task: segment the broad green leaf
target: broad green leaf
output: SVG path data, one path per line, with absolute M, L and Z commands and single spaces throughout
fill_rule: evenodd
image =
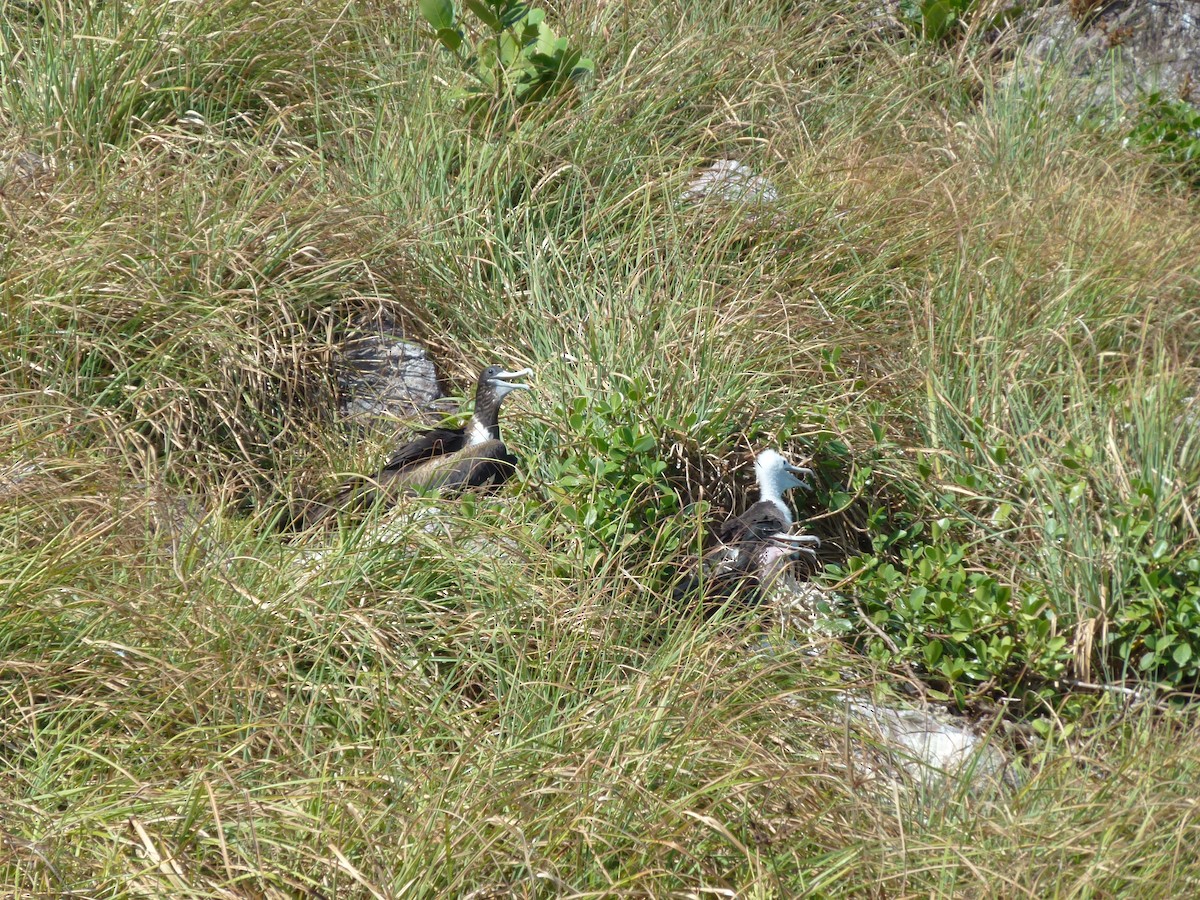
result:
M 532 44 L 532 52 L 538 54 L 553 55 L 560 42 L 552 30 L 546 26 L 541 26 L 534 32 Z M 566 39 L 561 39 L 562 44 L 566 43 Z
M 935 666 L 941 658 L 943 654 L 943 647 L 940 641 L 934 640 L 925 646 L 923 653 L 927 666 L 931 668 Z
M 927 588 L 923 586 L 917 586 L 911 591 L 907 601 L 907 605 L 914 613 L 918 613 L 923 609 L 928 592 Z
M 528 5 L 521 2 L 512 2 L 506 4 L 500 16 L 502 24 L 506 28 L 513 26 L 523 19 L 529 11 Z
M 520 47 L 516 40 L 508 33 L 503 33 L 497 38 L 498 52 L 498 57 L 502 65 L 506 68 L 516 60 L 520 52 Z
M 457 29 L 451 28 L 441 28 L 436 33 L 437 39 L 448 49 L 452 51 L 457 51 L 464 41 L 462 35 Z
M 454 24 L 454 7 L 453 0 L 418 0 L 421 13 L 435 30 L 450 29 Z
M 633 448 L 635 452 L 643 453 L 653 449 L 656 444 L 656 440 L 654 436 L 648 434 L 640 436 L 635 443 Z

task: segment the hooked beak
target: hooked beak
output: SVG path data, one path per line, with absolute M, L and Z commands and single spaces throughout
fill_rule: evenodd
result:
M 814 472 L 811 468 L 800 467 L 789 464 L 785 466 L 787 472 L 797 476 L 801 486 L 808 490 L 812 489 L 810 484 L 805 477 L 816 477 Z
M 491 379 L 492 384 L 501 389 L 500 395 L 502 396 L 512 390 L 527 390 L 531 389 L 531 385 L 507 380 L 510 379 L 524 378 L 533 374 L 533 370 L 530 367 L 511 372 L 507 371 L 501 371 Z

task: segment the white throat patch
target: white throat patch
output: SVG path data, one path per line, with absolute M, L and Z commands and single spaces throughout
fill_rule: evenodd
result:
M 477 420 L 473 416 L 469 423 L 467 435 L 469 445 L 474 446 L 485 442 L 491 440 L 491 435 L 487 427 Z

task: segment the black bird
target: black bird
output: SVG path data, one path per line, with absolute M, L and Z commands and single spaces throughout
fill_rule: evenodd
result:
M 756 585 L 760 593 L 776 580 L 789 563 L 805 555 L 815 557 L 814 547 L 820 547 L 820 539 L 813 535 L 794 535 L 789 532 L 795 520 L 783 496 L 787 491 L 797 487 L 810 488 L 798 475 L 812 475 L 811 470 L 791 465 L 782 455 L 773 450 L 765 450 L 756 458 L 755 467 L 760 499 L 740 515 L 727 519 L 711 532 L 698 564 L 672 590 L 676 600 L 703 586 L 708 598 L 727 597 L 744 581 Z
M 474 411 L 463 428 L 437 428 L 422 432 L 393 452 L 381 470 L 372 479 L 359 479 L 343 488 L 316 521 L 333 512 L 369 506 L 384 496 L 390 500 L 400 496 L 433 493 L 451 494 L 471 489 L 484 490 L 495 489 L 514 473 L 517 458 L 509 453 L 500 436 L 498 413 L 504 397 L 513 391 L 529 389 L 529 385 L 513 380 L 533 374 L 528 368 L 510 372 L 494 364 L 484 369 L 478 377 Z

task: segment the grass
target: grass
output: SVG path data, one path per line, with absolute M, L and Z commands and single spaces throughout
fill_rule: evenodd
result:
M 0 890 L 17 897 L 735 896 L 1178 897 L 1196 893 L 1197 717 L 1188 705 L 1124 709 L 1114 693 L 1039 692 L 1006 671 L 964 690 L 973 709 L 1010 697 L 1018 711 L 997 732 L 1026 733 L 1022 787 L 1008 794 L 891 787 L 866 779 L 838 696 L 847 683 L 881 692 L 899 676 L 837 643 L 818 659 L 778 637 L 762 614 L 731 609 L 712 619 L 665 599 L 704 510 L 735 507 L 753 450 L 778 445 L 819 468 L 819 490 L 801 502 L 831 561 L 845 563 L 913 524 L 942 519 L 969 567 L 1038 607 L 1065 641 L 1061 674 L 1085 683 L 1170 676 L 1136 668 L 1148 633 L 1187 636 L 1185 563 L 1196 554 L 1200 446 L 1194 437 L 1200 227 L 1195 195 L 1156 160 L 1077 119 L 1052 80 L 1017 88 L 972 34 L 946 46 L 916 46 L 873 32 L 837 4 L 668 4 L 647 15 L 620 5 L 558 4 L 553 25 L 596 60 L 599 76 L 579 102 L 515 119 L 490 136 L 464 126 L 447 85 L 455 76 L 403 4 L 257 4 L 220 0 L 141 9 L 0 3 L 0 297 L 4 398 L 0 406 Z M 383 309 L 431 347 L 449 383 L 466 389 L 481 358 L 537 368 L 537 390 L 506 405 L 506 437 L 522 456 L 522 475 L 497 498 L 438 506 L 436 519 L 390 519 L 387 542 L 363 522 L 324 536 L 283 534 L 276 526 L 286 504 L 378 461 L 391 436 L 340 429 L 331 361 L 354 316 Z M 770 214 L 676 202 L 697 165 L 731 156 L 769 176 L 782 195 Z M 1131 665 L 1116 661 L 1106 636 L 1142 624 Z

